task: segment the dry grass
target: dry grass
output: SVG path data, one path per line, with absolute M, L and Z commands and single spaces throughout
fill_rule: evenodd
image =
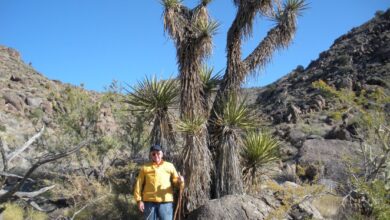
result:
M 331 219 L 335 217 L 337 215 L 342 204 L 342 198 L 338 196 L 327 194 L 321 196 L 314 199 L 312 203 L 315 208 L 319 211 L 324 218 L 328 218 Z
M 291 185 L 280 185 L 273 181 L 267 181 L 263 187 L 277 193 L 279 197 L 282 201 L 280 206 L 273 211 L 268 215 L 267 219 L 283 219 L 286 215 L 293 205 L 298 204 L 312 196 L 316 196 L 324 191 L 324 186 L 320 185 L 304 185 L 300 186 L 300 185 L 295 186 Z
M 24 219 L 23 215 L 24 213 L 23 208 L 15 204 L 11 203 L 7 203 L 5 206 L 6 209 L 5 210 L 2 214 L 2 219 L 5 220 L 22 220 Z

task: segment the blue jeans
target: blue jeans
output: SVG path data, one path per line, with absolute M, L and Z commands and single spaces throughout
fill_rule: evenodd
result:
M 152 202 L 144 202 L 144 214 L 145 220 L 158 220 L 156 219 L 163 220 L 172 220 L 173 218 L 173 203 L 171 202 L 160 203 Z

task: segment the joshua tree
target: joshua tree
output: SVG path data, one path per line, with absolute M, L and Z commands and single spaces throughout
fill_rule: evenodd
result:
M 202 0 L 200 4 L 191 10 L 181 4 L 181 0 L 161 0 L 164 7 L 164 26 L 165 30 L 173 40 L 176 48 L 177 58 L 179 67 L 180 91 L 180 115 L 182 122 L 189 122 L 190 124 L 195 121 L 204 123 L 207 120 L 199 120 L 199 117 L 206 117 L 206 112 L 202 104 L 203 88 L 200 73 L 203 61 L 211 53 L 212 37 L 218 26 L 216 22 L 209 21 L 209 17 L 206 7 L 210 0 Z M 210 153 L 208 149 L 208 144 L 207 129 L 205 124 L 197 126 L 200 130 L 194 136 L 192 132 L 184 132 L 183 167 L 183 172 L 186 177 L 186 188 L 184 192 L 184 199 L 185 209 L 188 211 L 195 209 L 209 199 L 210 173 L 212 169 L 212 165 Z
M 151 132 L 151 144 L 161 144 L 166 147 L 165 151 L 168 156 L 170 155 L 171 149 L 175 144 L 175 138 L 173 128 L 171 121 L 170 113 L 168 112 L 168 108 L 176 103 L 179 92 L 177 81 L 173 80 L 158 81 L 156 78 L 149 79 L 147 78 L 143 81 L 138 83 L 128 95 L 125 102 L 131 105 L 132 107 L 131 111 L 144 113 L 149 115 L 153 121 L 153 126 Z
M 306 6 L 303 0 L 288 0 L 281 6 L 278 1 L 268 0 L 261 0 L 257 1 L 249 0 L 234 0 L 234 3 L 237 8 L 237 14 L 228 32 L 227 41 L 227 67 L 219 90 L 218 90 L 209 121 L 210 149 L 214 152 L 218 152 L 214 154 L 223 157 L 221 153 L 222 149 L 218 149 L 218 146 L 222 146 L 219 142 L 219 138 L 223 132 L 223 127 L 215 123 L 217 117 L 224 117 L 223 107 L 224 101 L 232 94 L 238 94 L 242 83 L 249 74 L 255 73 L 257 69 L 264 67 L 270 59 L 274 51 L 278 49 L 287 47 L 292 41 L 296 28 L 297 18 L 300 13 Z M 243 59 L 241 51 L 242 43 L 243 38 L 251 36 L 253 27 L 253 22 L 257 14 L 265 16 L 271 17 L 276 21 L 276 26 L 271 29 L 263 40 L 258 45 L 247 57 Z M 239 193 L 243 190 L 235 187 L 228 189 L 223 192 L 215 193 L 221 196 L 232 193 Z M 235 149 L 231 148 L 228 154 L 233 158 L 237 158 L 240 156 Z M 215 161 L 226 160 L 229 158 L 216 158 Z M 223 169 L 217 165 L 225 163 L 217 163 L 216 171 Z M 218 182 L 226 182 L 226 180 L 215 180 Z M 232 179 L 238 180 L 242 177 L 236 177 Z M 240 184 L 231 184 L 231 186 L 235 186 Z
M 191 159 L 184 156 L 184 170 L 187 177 L 187 184 L 198 184 L 203 186 L 202 190 L 191 185 L 187 187 L 186 197 L 187 201 L 187 209 L 191 210 L 202 204 L 208 195 L 209 171 L 211 171 L 209 155 L 209 151 L 203 149 L 203 144 L 207 142 L 207 135 L 210 135 L 210 150 L 220 157 L 214 158 L 217 173 L 223 174 L 224 170 L 234 173 L 230 175 L 222 175 L 216 174 L 215 187 L 216 195 L 220 196 L 242 192 L 242 174 L 236 170 L 230 171 L 224 168 L 232 161 L 239 162 L 240 152 L 235 144 L 239 136 L 236 132 L 226 132 L 233 127 L 218 122 L 229 120 L 225 117 L 225 103 L 231 97 L 239 94 L 240 87 L 246 77 L 260 68 L 264 67 L 270 59 L 275 50 L 287 47 L 292 41 L 296 28 L 296 19 L 305 6 L 304 0 L 288 0 L 282 5 L 279 0 L 233 0 L 237 10 L 237 14 L 228 32 L 227 43 L 227 64 L 225 72 L 208 120 L 208 132 L 197 132 L 199 143 L 195 144 L 193 136 L 187 133 L 184 138 L 185 146 L 183 155 L 195 156 Z M 218 25 L 214 22 L 209 21 L 206 6 L 212 0 L 202 0 L 198 6 L 191 10 L 182 5 L 180 0 L 161 0 L 165 8 L 164 15 L 164 27 L 174 42 L 177 50 L 177 59 L 179 64 L 181 91 L 181 120 L 192 126 L 183 127 L 194 127 L 195 122 L 203 121 L 194 117 L 200 115 L 207 116 L 208 114 L 206 102 L 201 99 L 204 93 L 199 75 L 203 59 L 211 52 L 211 38 Z M 254 19 L 258 14 L 273 18 L 276 24 L 254 50 L 246 58 L 242 58 L 241 48 L 243 39 L 251 36 L 252 32 Z M 204 175 L 198 177 L 194 176 L 200 169 Z M 205 153 L 201 157 L 187 152 Z M 194 158 L 200 158 L 196 165 L 192 162 Z M 200 130 L 204 126 L 199 126 Z

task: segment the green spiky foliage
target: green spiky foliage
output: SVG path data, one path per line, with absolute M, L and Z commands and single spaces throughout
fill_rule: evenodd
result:
M 179 91 L 177 81 L 171 79 L 158 81 L 155 76 L 152 78 L 146 78 L 130 90 L 124 102 L 131 105 L 131 111 L 137 113 L 141 113 L 145 115 L 149 115 L 149 119 L 153 121 L 153 126 L 151 132 L 151 144 L 161 144 L 165 149 L 165 153 L 169 156 L 171 149 L 176 144 L 174 132 L 172 124 L 172 117 L 168 109 L 176 104 Z
M 209 19 L 208 11 L 206 7 L 210 0 L 203 0 L 195 8 L 190 9 L 181 4 L 181 1 L 167 0 L 163 0 L 164 12 L 164 28 L 174 42 L 176 49 L 177 60 L 179 68 L 180 92 L 180 116 L 182 120 L 193 121 L 196 116 L 204 116 L 207 111 L 203 108 L 202 101 L 203 87 L 200 75 L 201 68 L 204 61 L 210 54 L 212 49 L 212 37 L 215 33 L 218 27 L 218 23 Z M 207 129 L 203 125 L 200 132 L 195 136 L 189 133 L 184 133 L 184 152 L 182 164 L 187 186 L 184 193 L 184 212 L 191 211 L 204 204 L 209 198 L 210 173 L 212 168 L 210 157 L 203 157 L 203 155 L 209 155 Z
M 279 154 L 279 141 L 275 138 L 268 132 L 251 132 L 246 135 L 244 142 L 244 147 L 241 153 L 242 160 L 243 164 L 243 178 L 245 183 L 249 184 L 256 184 L 256 177 L 259 172 L 260 168 L 268 163 L 275 161 L 279 159 L 278 152 Z
M 204 65 L 200 71 L 200 75 L 203 87 L 203 100 L 202 98 L 203 104 L 202 102 L 203 106 L 207 114 L 210 110 L 210 101 L 211 103 L 210 97 L 213 92 L 215 92 L 221 80 L 221 76 L 219 72 L 214 75 L 212 75 L 214 71 L 214 68 Z
M 242 169 L 240 161 L 240 154 L 243 145 L 242 136 L 246 130 L 254 129 L 256 125 L 256 121 L 251 109 L 245 105 L 245 98 L 242 102 L 236 96 L 232 95 L 225 103 L 223 117 L 218 117 L 217 122 L 223 129 L 222 133 L 219 137 L 219 141 L 220 145 L 218 146 L 216 166 L 216 197 L 220 197 L 231 194 L 239 194 L 243 193 Z
M 204 126 L 206 121 L 203 117 L 199 116 L 195 116 L 194 118 L 185 118 L 179 121 L 176 127 L 178 132 L 185 133 L 191 135 L 197 135 L 202 131 L 202 127 Z
M 304 0 L 288 0 L 283 4 L 279 4 L 279 1 L 266 0 L 262 1 L 234 0 L 234 3 L 237 8 L 236 16 L 228 31 L 226 48 L 227 52 L 227 64 L 220 88 L 217 93 L 211 112 L 209 120 L 208 129 L 210 137 L 211 151 L 216 151 L 216 147 L 221 145 L 218 138 L 223 132 L 223 128 L 214 123 L 216 121 L 217 115 L 222 116 L 223 112 L 224 101 L 233 93 L 238 94 L 242 84 L 248 75 L 255 74 L 267 64 L 271 59 L 273 53 L 279 49 L 285 48 L 291 43 L 297 28 L 297 18 L 306 7 Z M 251 36 L 253 31 L 254 20 L 259 15 L 274 18 L 275 22 L 275 26 L 270 29 L 265 37 L 247 57 L 242 57 L 242 42 Z M 222 155 L 215 154 L 219 157 Z

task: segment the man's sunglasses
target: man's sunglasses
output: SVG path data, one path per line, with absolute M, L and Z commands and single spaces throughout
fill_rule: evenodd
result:
M 155 156 L 159 155 L 159 153 L 158 152 L 154 152 L 150 155 Z

